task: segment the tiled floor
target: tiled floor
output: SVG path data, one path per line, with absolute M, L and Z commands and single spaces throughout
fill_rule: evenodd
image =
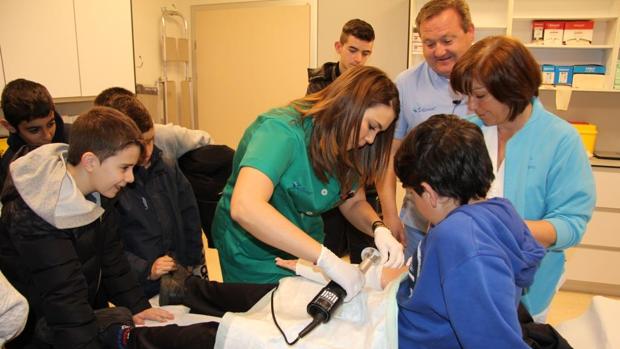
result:
M 565 291 L 561 291 L 554 297 L 548 317 L 548 322 L 553 325 L 556 325 L 564 321 L 577 317 L 585 312 L 589 306 L 593 295 L 591 294 Z M 220 266 L 219 268 L 219 260 L 217 254 L 217 250 L 213 249 L 206 249 L 205 253 L 209 272 L 209 276 L 211 280 L 222 281 Z M 205 245 L 206 247 L 206 241 L 204 241 Z

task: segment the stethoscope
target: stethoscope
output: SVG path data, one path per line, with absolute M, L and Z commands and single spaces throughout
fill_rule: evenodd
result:
M 465 96 L 460 93 L 453 92 L 451 88 L 450 91 L 450 95 L 452 96 L 452 100 L 453 108 L 451 114 L 455 114 L 456 108 L 464 102 Z
M 462 103 L 462 99 L 454 99 L 456 100 L 452 100 L 453 106 L 453 108 L 451 114 L 455 114 L 455 111 L 458 106 Z

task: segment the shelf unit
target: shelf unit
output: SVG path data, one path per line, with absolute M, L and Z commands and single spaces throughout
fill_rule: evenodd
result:
M 508 35 L 519 39 L 529 48 L 540 64 L 572 65 L 579 64 L 600 64 L 606 66 L 606 76 L 604 89 L 583 89 L 574 91 L 605 92 L 617 92 L 613 88 L 620 43 L 620 0 L 544 0 L 468 0 L 476 33 L 476 40 L 491 35 Z M 586 46 L 546 46 L 531 43 L 531 24 L 533 20 L 594 20 L 593 44 Z M 414 30 L 417 13 L 428 0 L 410 0 L 410 32 Z M 422 54 L 410 52 L 408 63 L 410 67 L 419 64 L 423 59 Z M 555 89 L 550 86 L 542 89 Z

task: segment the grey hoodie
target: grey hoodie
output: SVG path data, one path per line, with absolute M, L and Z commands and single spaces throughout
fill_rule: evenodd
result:
M 0 327 L 0 348 L 4 348 L 5 342 L 17 336 L 25 327 L 28 314 L 28 303 L 24 297 L 10 284 L 0 270 L 0 323 L 2 324 Z
M 87 200 L 77 187 L 74 179 L 68 171 L 66 159 L 69 145 L 61 143 L 53 143 L 41 146 L 12 162 L 10 166 L 10 172 L 15 187 L 26 204 L 39 216 L 50 224 L 59 229 L 75 228 L 87 225 L 100 217 L 104 211 L 99 204 Z

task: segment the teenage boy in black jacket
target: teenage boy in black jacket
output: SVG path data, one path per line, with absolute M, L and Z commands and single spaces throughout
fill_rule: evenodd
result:
M 169 274 L 182 273 L 181 281 L 187 273 L 206 278 L 206 269 L 204 259 L 200 216 L 192 187 L 179 168 L 175 160 L 165 157 L 161 150 L 153 144 L 155 133 L 153 121 L 148 111 L 135 96 L 119 95 L 107 101 L 107 105 L 129 116 L 138 126 L 145 144 L 145 155 L 141 162 L 133 169 L 135 180 L 118 197 L 117 207 L 120 214 L 119 232 L 126 255 L 135 274 L 149 298 L 160 292 L 160 277 Z M 166 298 L 165 289 L 160 296 L 160 305 Z
M 163 321 L 173 317 L 166 310 L 151 308 L 141 288 L 133 276 L 123 253 L 116 229 L 117 215 L 111 201 L 126 184 L 133 181 L 133 168 L 143 153 L 140 131 L 128 117 L 110 108 L 93 108 L 73 123 L 70 145 L 55 143 L 44 145 L 15 160 L 11 164 L 2 198 L 3 203 L 0 230 L 0 266 L 9 281 L 28 299 L 31 309 L 26 329 L 14 344 L 15 347 L 30 346 L 41 348 L 103 348 L 94 309 L 108 306 L 97 299 L 97 294 L 105 294 L 109 302 L 129 309 L 133 315 L 133 322 L 140 324 L 146 319 Z

